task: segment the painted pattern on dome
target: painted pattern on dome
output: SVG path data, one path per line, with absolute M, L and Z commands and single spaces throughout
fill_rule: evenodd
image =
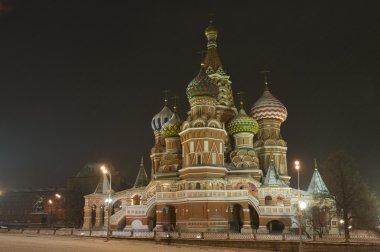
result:
M 218 88 L 214 80 L 213 80 L 209 77 L 208 76 L 203 68 L 202 67 L 200 71 L 198 74 L 190 83 L 187 88 L 186 92 L 188 99 L 190 99 L 196 96 L 209 96 L 214 97 L 216 98 L 218 94 Z
M 241 109 L 238 115 L 234 117 L 228 125 L 227 124 L 227 129 L 228 133 L 233 134 L 231 135 L 241 132 L 248 132 L 253 134 L 257 134 L 259 126 L 255 119 L 254 119 L 247 115 L 244 109 Z
M 287 110 L 285 106 L 267 90 L 263 92 L 263 94 L 256 102 L 253 106 L 251 110 L 251 115 L 254 119 L 258 120 L 263 119 L 277 119 L 283 122 L 286 120 L 287 116 Z
M 174 113 L 167 123 L 166 122 L 162 128 L 162 132 L 164 137 L 177 137 L 181 130 L 182 121 L 177 113 Z
M 162 110 L 157 114 L 153 117 L 151 124 L 152 129 L 155 131 L 160 131 L 165 123 L 168 122 L 171 117 L 172 117 L 173 113 L 167 106 L 164 106 Z

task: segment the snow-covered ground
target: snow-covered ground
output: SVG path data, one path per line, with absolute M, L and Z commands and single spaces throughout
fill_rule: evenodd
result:
M 0 251 L 3 252 L 82 252 L 98 252 L 96 251 L 108 252 L 173 252 L 171 251 L 192 252 L 196 251 L 200 252 L 204 251 L 217 252 L 238 252 L 245 251 L 258 252 L 263 250 L 247 250 L 235 248 L 215 248 L 203 246 L 185 245 L 172 244 L 167 246 L 163 241 L 159 244 L 149 241 L 141 241 L 118 239 L 112 239 L 108 242 L 104 242 L 104 239 L 98 238 L 67 236 L 49 236 L 17 234 L 0 234 Z

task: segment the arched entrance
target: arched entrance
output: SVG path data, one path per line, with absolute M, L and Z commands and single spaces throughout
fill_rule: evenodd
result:
M 241 205 L 239 204 L 235 204 L 230 207 L 231 211 L 230 215 L 229 213 L 230 218 L 229 221 L 230 231 L 233 232 L 240 232 L 241 229 L 243 225 L 243 209 Z
M 156 206 L 152 207 L 148 213 L 148 225 L 149 231 L 152 231 L 156 225 L 156 207 L 154 207 Z
M 268 222 L 266 226 L 269 231 L 269 233 L 282 233 L 285 227 L 285 226 L 281 221 L 275 220 L 271 220 L 273 221 Z
M 163 227 L 164 231 L 174 231 L 176 224 L 176 218 L 175 207 L 168 205 L 163 208 L 163 213 L 162 211 L 163 216 L 162 221 L 163 219 Z
M 250 221 L 250 222 L 252 229 L 257 230 L 259 227 L 259 216 L 257 212 L 253 206 L 249 205 Z

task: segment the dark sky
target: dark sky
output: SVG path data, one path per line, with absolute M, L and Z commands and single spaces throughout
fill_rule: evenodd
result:
M 206 47 L 206 39 L 203 32 L 208 24 L 208 12 L 216 12 L 215 23 L 219 30 L 218 47 L 225 70 L 231 77 L 233 91 L 246 91 L 246 104 L 248 111 L 264 90 L 259 71 L 265 67 L 271 70 L 270 90 L 287 106 L 289 115 L 282 128 L 282 134 L 288 142 L 289 173 L 294 176 L 293 162 L 297 157 L 302 163 L 301 184 L 307 186 L 312 172 L 312 158 L 317 157 L 321 162 L 333 151 L 345 148 L 354 158 L 358 169 L 379 195 L 380 113 L 380 28 L 379 1 L 356 1 L 352 5 L 345 1 L 273 1 L 89 1 L 24 1 L 0 0 L 0 188 L 23 187 L 62 186 L 67 177 L 75 175 L 87 162 L 109 161 L 126 176 L 130 182 L 134 181 L 142 154 L 150 170 L 149 152 L 154 140 L 150 124 L 151 118 L 163 107 L 162 90 L 169 89 L 180 96 L 182 118 L 189 107 L 185 95 L 186 86 L 199 71 L 200 56 L 196 53 Z

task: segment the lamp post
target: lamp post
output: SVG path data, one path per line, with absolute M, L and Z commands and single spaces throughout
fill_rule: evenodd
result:
M 53 202 L 50 198 L 48 201 L 50 208 L 50 227 L 52 227 L 52 212 Z
M 297 212 L 298 220 L 299 238 L 299 252 L 303 251 L 302 250 L 302 236 L 301 219 L 301 204 L 300 197 L 301 199 L 300 184 L 300 176 L 299 178 L 300 163 L 297 159 L 295 162 L 295 168 L 297 171 L 297 177 L 298 201 L 298 205 Z
M 54 200 L 50 199 L 49 198 L 48 203 L 50 207 L 50 227 L 52 227 L 54 223 L 53 218 L 53 201 Z M 60 194 L 56 193 L 55 196 L 55 197 L 57 200 L 61 199 L 62 196 Z M 57 208 L 58 207 L 54 208 L 57 209 Z M 56 213 L 56 210 L 55 211 Z
M 107 233 L 106 242 L 110 241 L 109 240 L 110 227 L 110 223 L 111 201 L 112 201 L 111 198 L 112 185 L 111 183 L 112 179 L 111 172 L 103 165 L 102 167 L 101 165 L 101 169 L 103 173 L 103 174 L 107 175 L 108 173 L 109 178 L 110 178 L 108 198 L 106 200 L 107 205 L 108 209 L 108 210 L 107 217 L 108 215 L 107 222 Z
M 297 161 L 295 161 L 295 168 L 297 171 L 297 175 L 298 193 L 298 209 L 297 214 L 298 218 L 299 236 L 299 252 L 303 251 L 302 250 L 302 235 L 301 218 L 302 212 L 307 206 L 306 202 L 302 201 L 301 200 L 300 181 L 299 173 L 300 167 L 300 163 L 297 159 Z

